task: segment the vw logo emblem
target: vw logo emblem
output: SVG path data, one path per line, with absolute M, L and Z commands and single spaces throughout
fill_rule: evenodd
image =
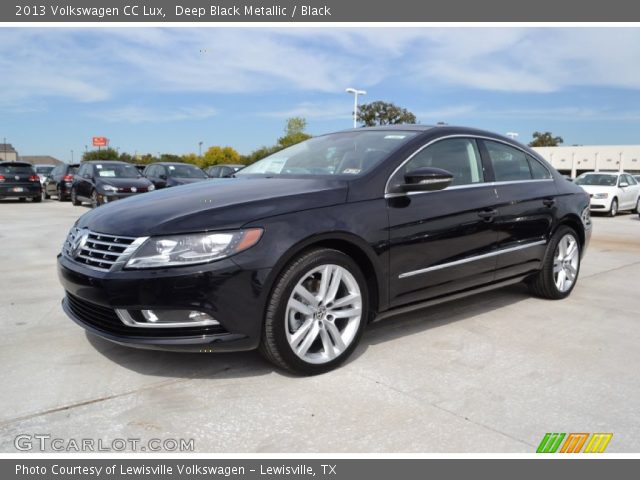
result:
M 133 193 L 137 192 L 137 188 L 135 187 L 131 187 L 131 192 L 135 192 Z
M 20 180 L 20 177 L 16 175 L 15 178 L 15 180 Z
M 77 258 L 85 244 L 86 244 L 89 233 L 86 231 L 82 232 L 79 232 L 75 239 L 73 241 L 71 247 L 71 251 L 70 253 L 73 258 Z

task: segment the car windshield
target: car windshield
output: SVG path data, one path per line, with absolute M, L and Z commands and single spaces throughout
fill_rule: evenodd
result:
M 584 174 L 579 177 L 575 180 L 575 184 L 579 185 L 594 186 L 615 186 L 617 182 L 617 175 L 609 174 Z
M 168 174 L 170 177 L 181 178 L 206 178 L 206 174 L 200 169 L 194 166 L 190 165 L 168 165 Z
M 281 175 L 336 175 L 355 176 L 360 175 L 378 164 L 417 133 L 413 131 L 367 130 L 363 131 L 354 131 L 332 134 L 314 138 L 284 149 L 269 156 L 238 171 L 235 175 L 240 176 L 255 174 L 272 176 Z
M 32 174 L 33 170 L 31 166 L 25 165 L 0 165 L 0 174 Z
M 134 166 L 125 164 L 96 164 L 95 166 L 98 177 L 115 178 L 137 178 L 142 176 Z
M 36 168 L 36 173 L 39 174 L 46 174 L 50 173 L 53 169 L 55 167 L 51 166 L 39 166 L 37 167 Z

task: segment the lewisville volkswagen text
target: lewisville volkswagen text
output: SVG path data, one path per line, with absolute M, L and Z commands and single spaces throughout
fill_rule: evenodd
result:
M 67 314 L 90 332 L 121 344 L 174 350 L 221 351 L 260 349 L 274 364 L 300 374 L 315 374 L 335 368 L 353 352 L 366 325 L 375 319 L 525 280 L 535 295 L 555 300 L 568 296 L 577 282 L 581 260 L 590 238 L 589 196 L 579 187 L 565 179 L 534 151 L 505 137 L 483 131 L 450 126 L 434 127 L 404 125 L 395 127 L 362 128 L 316 137 L 271 155 L 237 172 L 235 178 L 219 179 L 162 190 L 105 205 L 83 215 L 72 228 L 58 258 L 59 276 L 66 292 L 62 305 Z

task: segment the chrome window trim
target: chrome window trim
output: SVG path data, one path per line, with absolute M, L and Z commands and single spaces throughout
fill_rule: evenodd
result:
M 475 261 L 484 259 L 529 248 L 546 244 L 547 240 L 541 240 L 511 247 L 505 248 L 491 252 L 455 261 L 437 265 L 417 270 L 406 272 L 399 275 L 398 278 L 401 279 L 443 269 L 468 263 Z
M 440 141 L 453 138 L 463 138 L 487 140 L 492 141 L 506 145 L 521 151 L 526 155 L 533 156 L 528 152 L 520 147 L 503 140 L 487 136 L 467 134 L 452 134 L 434 139 L 421 146 L 405 159 L 391 174 L 388 178 L 385 185 L 385 198 L 391 198 L 401 196 L 429 193 L 435 193 L 453 189 L 472 188 L 482 186 L 493 186 L 517 183 L 555 181 L 551 172 L 547 169 L 552 178 L 546 179 L 516 180 L 512 181 L 488 182 L 484 181 L 476 183 L 461 185 L 457 185 L 440 190 L 433 191 L 411 192 L 389 192 L 390 181 L 403 166 L 424 149 Z M 546 166 L 539 161 L 537 162 L 540 163 L 546 168 Z M 483 168 L 483 178 L 484 176 L 484 166 Z

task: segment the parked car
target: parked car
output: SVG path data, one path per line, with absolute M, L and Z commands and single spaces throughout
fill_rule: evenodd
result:
M 146 164 L 133 164 L 134 167 L 141 173 L 143 173 L 147 166 Z
M 245 165 L 239 164 L 221 164 L 208 167 L 206 171 L 207 176 L 211 178 L 225 178 L 230 177 L 240 170 L 245 167 Z
M 44 185 L 44 182 L 46 178 L 51 172 L 54 168 L 54 165 L 46 164 L 36 164 L 34 167 L 35 171 L 39 178 L 41 185 Z
M 206 352 L 258 349 L 274 364 L 300 374 L 315 374 L 335 368 L 353 352 L 366 325 L 375 320 L 524 280 L 535 295 L 551 299 L 567 298 L 577 283 L 581 262 L 591 234 L 588 194 L 565 179 L 534 151 L 506 137 L 475 129 L 402 125 L 350 130 L 316 137 L 276 153 L 241 170 L 233 181 L 221 182 L 213 189 L 208 181 L 155 192 L 105 206 L 82 216 L 71 230 L 58 258 L 59 276 L 66 292 L 62 305 L 67 315 L 90 332 L 119 343 L 142 347 Z
M 205 180 L 208 178 L 204 171 L 196 166 L 184 163 L 159 162 L 150 165 L 145 169 L 144 174 L 154 185 L 157 189 L 188 184 Z
M 141 175 L 139 171 L 132 165 L 125 162 L 108 160 L 110 161 L 92 161 L 82 162 L 74 178 L 71 189 L 71 202 L 78 207 L 84 201 L 90 202 L 93 208 L 109 202 L 154 190 L 155 188 L 151 181 Z
M 47 199 L 55 195 L 59 201 L 69 200 L 74 177 L 80 165 L 76 163 L 77 164 L 62 164 L 55 167 L 45 179 L 43 186 L 43 196 Z
M 608 213 L 612 217 L 622 210 L 633 210 L 640 213 L 640 183 L 631 175 L 624 172 L 589 172 L 581 175 L 575 180 L 575 184 L 580 186 L 591 196 L 590 207 L 592 211 L 603 211 Z
M 29 197 L 35 202 L 41 201 L 41 187 L 40 180 L 33 167 L 30 163 L 16 162 L 0 162 L 0 199 L 9 198 L 19 198 L 20 201 L 24 201 Z

